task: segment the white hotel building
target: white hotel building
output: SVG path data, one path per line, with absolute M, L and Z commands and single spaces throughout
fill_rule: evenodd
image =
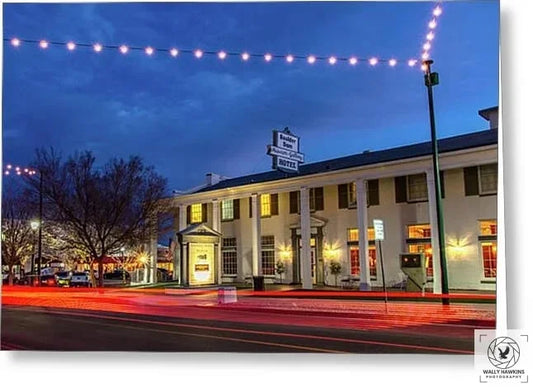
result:
M 264 275 L 265 283 L 281 281 L 275 271 L 277 262 L 283 262 L 285 267 L 281 280 L 285 284 L 299 284 L 306 289 L 325 284 L 333 285 L 336 279 L 330 272 L 329 262 L 335 261 L 341 264 L 341 278 L 351 278 L 356 289 L 365 290 L 382 286 L 381 267 L 376 250 L 372 219 L 381 219 L 384 223 L 385 239 L 382 244 L 386 284 L 391 285 L 401 281 L 399 253 L 425 252 L 428 280 L 427 289 L 440 292 L 440 269 L 431 141 L 379 151 L 370 151 L 335 159 L 301 165 L 298 173 L 272 171 L 224 180 L 215 174 L 207 174 L 207 184 L 193 192 L 165 199 L 175 220 L 174 229 L 178 242 L 173 265 L 175 279 L 185 286 L 250 282 L 251 276 Z M 439 146 L 448 277 L 450 290 L 495 290 L 497 246 L 497 215 L 498 107 L 478 111 L 490 124 L 490 129 L 439 140 Z M 157 241 L 154 235 L 151 246 Z

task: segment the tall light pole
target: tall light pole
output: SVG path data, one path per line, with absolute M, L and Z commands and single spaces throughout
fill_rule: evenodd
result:
M 427 60 L 422 63 L 425 65 L 425 73 L 424 78 L 428 93 L 428 100 L 431 131 L 432 147 L 433 169 L 435 188 L 435 193 L 437 216 L 440 265 L 441 269 L 440 273 L 441 277 L 442 292 L 443 296 L 442 301 L 443 305 L 450 305 L 448 285 L 447 265 L 445 249 L 444 227 L 442 207 L 441 188 L 438 155 L 438 147 L 434 114 L 433 93 L 433 86 L 439 83 L 438 73 L 431 73 L 431 64 L 433 64 L 433 60 Z
M 32 275 L 31 278 L 31 286 L 34 286 L 33 276 L 35 273 L 35 237 L 34 239 L 34 243 L 32 251 L 31 262 L 31 270 L 30 274 Z M 30 224 L 31 227 L 34 232 L 38 230 L 40 223 L 39 221 L 31 221 Z

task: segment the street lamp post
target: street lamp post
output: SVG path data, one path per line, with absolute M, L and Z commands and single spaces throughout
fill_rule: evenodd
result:
M 443 305 L 450 305 L 449 295 L 448 284 L 447 265 L 445 249 L 444 228 L 442 207 L 441 188 L 438 155 L 438 148 L 434 113 L 433 94 L 433 86 L 439 84 L 438 73 L 431 73 L 431 64 L 433 64 L 433 60 L 427 60 L 422 63 L 425 65 L 425 73 L 424 78 L 428 93 L 429 114 L 430 118 L 432 145 L 433 169 L 435 188 L 438 234 L 440 263 L 441 271 L 441 278 L 442 292 L 443 296 L 442 301 Z
M 34 286 L 33 276 L 35 273 L 35 239 L 34 237 L 34 242 L 31 259 L 31 273 L 30 271 L 31 277 L 31 286 Z M 34 232 L 38 229 L 40 224 L 39 221 L 31 221 L 30 224 L 31 227 Z

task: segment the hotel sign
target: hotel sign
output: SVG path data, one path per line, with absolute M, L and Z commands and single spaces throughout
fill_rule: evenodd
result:
M 190 268 L 189 273 L 189 280 L 191 285 L 196 285 L 211 284 L 215 283 L 214 258 L 215 249 L 214 248 L 214 244 L 210 243 L 189 243 L 189 263 Z
M 267 145 L 267 154 L 273 157 L 273 169 L 280 170 L 286 172 L 297 173 L 299 170 L 299 164 L 304 162 L 304 155 L 299 152 L 299 137 L 293 134 L 286 128 L 282 131 L 273 130 L 273 145 Z

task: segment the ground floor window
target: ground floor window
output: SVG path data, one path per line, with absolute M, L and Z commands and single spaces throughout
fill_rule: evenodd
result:
M 222 238 L 222 265 L 223 275 L 237 275 L 237 247 L 236 238 Z
M 359 277 L 360 275 L 360 267 L 359 250 L 359 246 L 350 246 L 349 250 L 350 254 L 351 275 Z M 371 277 L 377 277 L 376 260 L 376 250 L 375 246 L 369 246 L 368 252 L 369 256 L 369 260 L 370 274 Z
M 428 278 L 433 276 L 433 263 L 432 250 L 431 243 L 421 243 L 417 244 L 408 244 L 408 253 L 424 253 L 425 259 L 426 275 Z
M 485 278 L 496 278 L 497 251 L 497 242 L 485 242 L 481 244 L 483 261 L 484 275 Z
M 262 275 L 275 275 L 275 241 L 274 236 L 261 236 L 261 257 Z

